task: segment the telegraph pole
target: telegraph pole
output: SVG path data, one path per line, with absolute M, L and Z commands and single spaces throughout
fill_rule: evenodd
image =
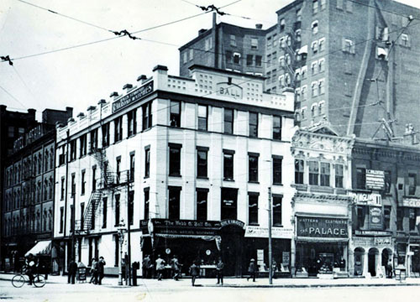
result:
M 127 181 L 126 179 L 127 185 L 127 233 L 128 239 L 127 256 L 128 264 L 127 262 L 126 267 L 128 270 L 128 283 L 130 287 L 132 285 L 131 280 L 131 225 L 130 227 L 131 223 L 130 217 L 131 219 L 130 206 L 130 172 L 128 169 L 127 174 Z M 135 200 L 131 201 L 134 202 L 134 201 Z
M 273 271 L 272 270 L 272 214 L 271 191 L 271 187 L 269 187 L 268 190 L 268 248 L 269 268 L 269 284 L 272 284 Z

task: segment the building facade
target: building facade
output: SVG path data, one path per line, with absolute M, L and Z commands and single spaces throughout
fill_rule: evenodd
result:
M 55 181 L 54 175 L 55 165 L 55 122 L 64 122 L 72 113 L 72 109 L 68 107 L 66 111 L 62 111 L 47 109 L 43 112 L 43 122 L 20 136 L 14 143 L 13 148 L 9 155 L 5 160 L 4 179 L 4 187 L 2 205 L 2 217 L 3 221 L 2 232 L 2 246 L 4 265 L 5 270 L 20 268 L 22 257 L 39 242 L 51 242 L 53 223 L 53 204 Z M 45 266 L 50 266 L 50 261 L 46 261 Z
M 349 275 L 349 260 L 350 256 L 349 243 L 351 236 L 351 213 L 352 197 L 347 193 L 351 187 L 351 152 L 354 138 L 340 137 L 327 126 L 322 126 L 310 131 L 298 130 L 292 138 L 292 154 L 295 159 L 295 172 L 294 185 L 296 193 L 293 199 L 293 211 L 294 233 L 292 245 L 292 270 L 293 276 L 300 277 L 318 276 L 320 278 L 330 278 Z
M 417 146 L 368 140 L 357 139 L 352 152 L 352 194 L 354 198 L 352 227 L 353 225 L 353 234 L 350 246 L 354 256 L 352 267 L 354 275 L 373 276 L 384 276 L 386 272 L 385 268 L 388 263 L 393 267 L 404 265 L 409 276 L 418 276 L 420 269 L 419 251 L 420 235 L 418 226 L 419 222 L 419 207 L 420 193 L 418 187 L 419 155 L 420 151 Z
M 371 137 L 382 124 L 389 128 L 388 136 L 395 137 L 404 135 L 406 123 L 415 125 L 420 108 L 411 104 L 416 103 L 415 96 L 420 92 L 416 80 L 420 68 L 415 50 L 420 42 L 417 27 L 413 26 L 414 17 L 419 15 L 419 9 L 408 6 L 392 0 L 381 1 L 377 0 L 362 1 L 344 0 L 297 0 L 277 11 L 278 21 L 276 25 L 264 31 L 265 40 L 262 44 L 262 74 L 266 78 L 264 91 L 275 93 L 281 92 L 284 87 L 293 87 L 296 91 L 296 120 L 301 126 L 306 128 L 328 120 L 340 135 L 350 135 L 354 134 L 358 137 Z M 181 54 L 181 74 L 186 71 L 182 58 L 189 50 L 193 52 L 194 45 L 205 44 L 206 36 L 202 35 L 180 48 Z M 221 68 L 231 68 L 220 64 L 213 65 L 207 58 L 207 52 L 204 57 L 194 57 L 194 63 Z M 229 24 L 230 35 L 241 37 L 250 30 Z M 243 43 L 237 52 L 244 58 L 253 51 L 250 43 Z M 231 39 L 219 41 L 224 44 L 219 53 L 228 56 L 231 51 Z M 248 66 L 247 60 L 237 60 L 234 70 L 247 70 Z M 210 35 L 211 29 L 204 34 Z
M 177 254 L 185 269 L 195 260 L 200 259 L 203 264 L 211 265 L 221 256 L 226 264 L 226 275 L 240 275 L 245 274 L 249 258 L 257 258 L 262 269 L 268 262 L 268 200 L 271 195 L 273 206 L 273 253 L 275 262 L 290 266 L 290 246 L 292 236 L 290 203 L 293 193 L 287 174 L 293 163 L 290 153 L 291 130 L 293 126 L 293 93 L 273 96 L 262 93 L 263 80 L 259 77 L 197 66 L 191 68 L 192 78 L 169 76 L 165 66 L 156 66 L 152 77 L 142 80 L 137 88 L 126 84 L 127 92 L 107 102 L 103 101 L 98 107 L 89 107 L 88 112 L 66 126 L 57 129 L 57 152 L 55 221 L 54 236 L 57 245 L 66 246 L 63 262 L 67 262 L 72 256 L 88 265 L 93 257 L 104 256 L 107 262 L 106 273 L 117 273 L 121 258 L 129 254 L 132 262 L 141 262 L 145 254 L 151 255 L 153 262 L 159 254 L 167 261 Z M 258 100 L 247 94 L 253 90 L 258 92 Z M 208 87 L 206 91 L 199 86 L 204 82 Z

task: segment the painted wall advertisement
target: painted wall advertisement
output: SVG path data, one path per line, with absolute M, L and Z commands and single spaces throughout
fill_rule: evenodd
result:
M 346 219 L 335 218 L 307 217 L 297 217 L 297 236 L 300 237 L 326 238 L 348 238 L 348 220 Z
M 366 172 L 366 187 L 367 189 L 378 190 L 383 190 L 385 185 L 385 180 L 384 182 L 385 176 L 384 171 L 367 169 Z
M 382 228 L 382 208 L 380 207 L 370 207 L 369 210 L 369 221 L 370 229 L 377 229 L 381 230 Z

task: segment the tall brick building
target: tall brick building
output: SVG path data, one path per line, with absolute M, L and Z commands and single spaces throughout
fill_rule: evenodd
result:
M 420 42 L 418 28 L 412 21 L 420 15 L 420 10 L 391 0 L 297 0 L 277 11 L 278 19 L 277 25 L 265 31 L 261 31 L 265 36 L 265 49 L 261 49 L 263 73 L 266 78 L 265 87 L 266 92 L 276 93 L 288 86 L 296 88 L 296 121 L 303 127 L 308 127 L 327 120 L 339 134 L 354 134 L 360 137 L 372 137 L 382 125 L 387 129 L 387 136 L 391 138 L 403 135 L 407 124 L 412 124 L 414 128 L 419 128 L 415 121 L 420 112 L 420 106 L 414 106 L 420 89 L 415 83 L 420 71 L 416 50 Z M 232 40 L 247 34 L 250 39 L 260 38 L 257 31 L 220 23 L 217 28 L 229 28 L 229 39 L 219 40 L 224 44 L 218 46 L 219 57 L 228 57 Z M 207 31 L 181 48 L 181 75 L 184 69 L 182 56 L 203 41 L 216 30 L 212 29 Z M 237 56 L 245 59 L 253 44 L 246 43 L 237 48 Z M 246 60 L 236 60 L 233 70 L 251 71 Z M 199 63 L 226 69 L 231 67 L 220 65 L 213 65 L 210 61 L 203 60 Z M 200 57 L 194 57 L 196 63 Z

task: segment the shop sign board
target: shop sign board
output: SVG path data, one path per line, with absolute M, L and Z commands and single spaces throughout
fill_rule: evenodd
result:
M 372 194 L 360 193 L 356 193 L 354 194 L 355 202 L 357 205 L 361 205 L 380 206 L 382 206 L 382 198 L 380 194 Z
M 217 221 L 207 221 L 185 220 L 154 219 L 149 220 L 141 220 L 140 225 L 143 233 L 165 234 L 178 235 L 192 235 L 213 236 L 217 235 L 221 227 L 221 222 Z
M 322 238 L 348 238 L 348 219 L 334 218 L 312 217 L 301 217 L 297 216 L 297 236 L 305 237 Z
M 246 226 L 245 235 L 245 237 L 251 237 L 268 238 L 268 228 L 266 227 L 252 226 Z M 272 227 L 272 238 L 283 239 L 291 239 L 293 235 L 293 230 L 292 228 L 288 228 Z
M 403 198 L 403 206 L 406 207 L 413 207 L 420 208 L 420 198 Z
M 392 242 L 391 237 L 375 237 L 374 240 L 374 244 L 377 246 L 386 246 L 391 245 Z
M 382 229 L 382 208 L 380 207 L 370 207 L 369 210 L 369 219 L 370 229 Z
M 233 219 L 225 219 L 220 222 L 222 228 L 223 227 L 231 225 L 235 225 L 241 227 L 239 228 L 244 228 L 245 224 L 245 223 L 239 220 Z
M 153 80 L 145 85 L 133 91 L 116 101 L 112 104 L 112 109 L 113 113 L 118 111 L 122 109 L 132 103 L 139 100 L 153 92 Z
M 391 235 L 391 232 L 383 231 L 365 230 L 356 230 L 354 231 L 355 235 L 368 236 L 387 236 Z
M 356 246 L 366 247 L 375 246 L 381 247 L 384 246 L 389 246 L 393 243 L 391 237 L 353 237 L 353 245 Z
M 366 172 L 366 187 L 367 189 L 378 190 L 383 190 L 385 185 L 385 180 L 384 182 L 385 176 L 384 171 L 367 169 Z

